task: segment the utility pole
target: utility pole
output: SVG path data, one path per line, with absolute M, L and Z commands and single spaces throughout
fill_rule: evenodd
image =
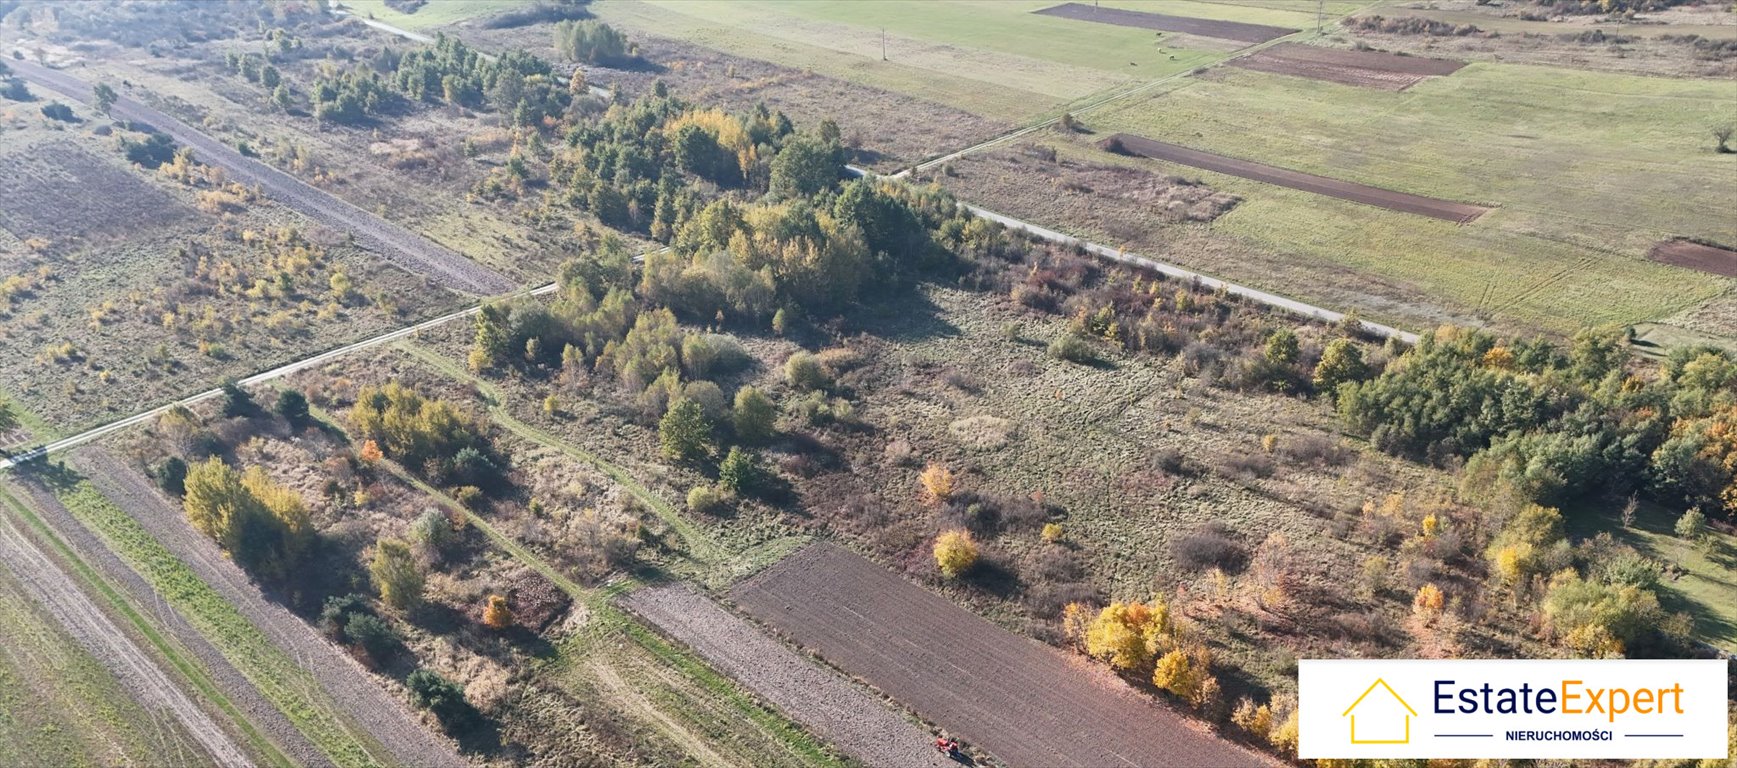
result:
M 883 27 L 881 31 L 881 37 L 882 59 L 883 61 L 887 61 L 885 28 Z
M 1321 35 L 1324 31 L 1324 0 L 1318 0 L 1317 11 L 1317 33 Z

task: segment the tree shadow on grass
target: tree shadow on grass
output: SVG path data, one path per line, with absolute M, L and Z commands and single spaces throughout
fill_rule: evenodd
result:
M 855 305 L 841 316 L 841 330 L 848 332 L 862 332 L 891 341 L 910 342 L 939 338 L 955 338 L 961 335 L 960 329 L 945 319 L 942 309 L 922 290 L 915 288 L 898 290 L 887 296 Z

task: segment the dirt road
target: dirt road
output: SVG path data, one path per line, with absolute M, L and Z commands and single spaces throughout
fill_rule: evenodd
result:
M 314 768 L 326 768 L 332 764 L 213 646 L 175 610 L 166 605 L 149 584 L 85 527 L 42 485 L 26 477 L 13 487 L 24 492 L 20 495 L 54 532 L 84 562 L 148 614 L 151 622 L 201 665 L 216 688 L 281 750 L 297 763 Z
M 136 519 L 154 537 L 228 601 L 282 651 L 299 662 L 349 718 L 380 743 L 399 764 L 421 768 L 466 765 L 449 743 L 433 735 L 404 705 L 390 696 L 358 663 L 322 637 L 302 619 L 264 596 L 244 572 L 223 554 L 214 543 L 191 528 L 180 511 L 165 500 L 149 482 L 128 465 L 102 449 L 94 448 L 77 460 L 98 490 Z
M 5 517 L 0 515 L 0 567 L 10 572 L 30 594 L 76 641 L 113 673 L 118 681 L 144 706 L 172 715 L 207 751 L 209 760 L 221 766 L 249 766 L 252 762 L 215 720 L 185 695 L 163 670 L 82 591 L 76 582 Z
M 855 675 L 1011 766 L 1274 766 L 1275 761 L 1220 738 L 1195 721 L 1153 703 L 1103 668 L 1010 632 L 864 558 L 832 544 L 818 543 L 793 555 L 733 588 L 732 596 L 746 612 L 773 625 L 848 673 Z
M 622 605 L 691 648 L 716 669 L 723 672 L 844 753 L 871 766 L 927 766 L 942 768 L 956 764 L 942 758 L 931 746 L 931 735 L 831 670 L 821 667 L 684 584 L 637 590 L 622 600 Z
M 271 197 L 322 224 L 355 235 L 357 241 L 403 269 L 450 288 L 480 295 L 492 295 L 512 290 L 514 282 L 421 235 L 384 220 L 266 164 L 243 156 L 236 150 L 174 117 L 122 95 L 109 111 L 114 118 L 146 123 L 195 151 L 197 160 L 223 167 L 233 180 L 262 187 Z M 67 73 L 24 60 L 7 60 L 12 69 L 27 80 L 85 104 L 91 101 L 91 85 Z

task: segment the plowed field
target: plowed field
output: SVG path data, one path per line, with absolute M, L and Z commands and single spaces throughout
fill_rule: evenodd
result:
M 1070 2 L 1036 11 L 1035 13 L 1076 20 L 1095 22 L 1120 26 L 1150 29 L 1238 41 L 1253 44 L 1264 42 L 1291 34 L 1299 30 L 1289 28 L 1110 8 L 1105 8 Z
M 1485 207 L 1394 191 L 1277 167 L 1188 148 L 1129 134 L 1116 134 L 1105 140 L 1104 147 L 1119 147 L 1122 152 L 1329 196 L 1388 209 L 1467 224 L 1489 210 Z
M 1012 633 L 855 554 L 823 542 L 804 549 L 732 589 L 732 598 L 748 613 L 768 623 L 848 673 L 860 677 L 926 718 L 1011 766 L 1235 766 L 1272 764 L 1271 760 L 1218 738 L 1200 725 L 1152 702 L 1100 667 Z
M 1253 55 L 1231 60 L 1230 65 L 1253 70 L 1309 78 L 1350 85 L 1400 91 L 1428 77 L 1449 75 L 1465 66 L 1464 62 L 1370 51 L 1345 50 L 1291 43 L 1281 43 Z
M 1737 277 L 1737 251 L 1683 240 L 1669 240 L 1658 243 L 1649 252 L 1649 258 L 1659 262 L 1729 277 Z

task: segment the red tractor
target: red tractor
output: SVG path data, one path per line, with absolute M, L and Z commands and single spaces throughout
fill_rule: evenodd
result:
M 944 736 L 936 737 L 934 744 L 934 748 L 939 752 L 954 760 L 958 760 L 962 757 L 961 746 L 958 740 L 949 738 Z

